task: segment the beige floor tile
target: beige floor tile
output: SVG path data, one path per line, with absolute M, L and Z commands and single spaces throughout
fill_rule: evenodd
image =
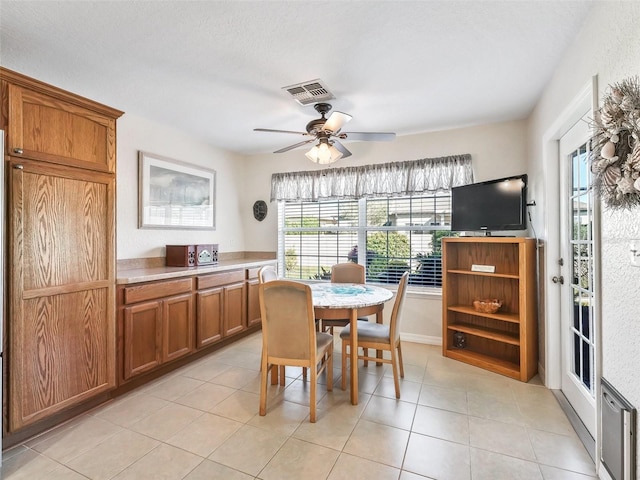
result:
M 360 419 L 352 434 L 344 448 L 343 452 L 397 468 L 401 467 L 407 444 L 409 437 L 409 432 L 404 430 Z
M 471 446 L 526 460 L 535 461 L 536 459 L 526 428 L 518 425 L 504 423 L 476 417 L 469 417 L 470 441 Z
M 439 409 L 419 405 L 417 408 L 412 428 L 412 432 L 414 432 L 467 445 L 469 445 L 470 434 L 469 429 L 470 418 L 466 415 Z
M 402 401 L 403 400 L 391 399 L 383 397 L 379 397 L 374 395 L 368 403 L 362 415 L 362 418 L 375 422 L 407 430 L 410 430 L 413 420 L 416 408 L 416 404 Z
M 273 457 L 287 439 L 287 436 L 251 426 L 245 425 L 236 432 L 225 442 L 214 451 L 208 458 L 213 461 L 248 474 L 255 477 Z
M 251 370 L 246 368 L 235 366 L 233 366 L 208 381 L 212 383 L 238 389 L 243 387 L 255 379 L 259 379 L 260 375 L 259 370 Z
M 515 401 L 504 401 L 494 395 L 485 393 L 473 392 L 468 392 L 467 395 L 469 414 L 472 416 L 486 418 L 507 423 L 511 423 L 519 425 L 526 425 L 525 419 Z
M 138 460 L 159 445 L 158 441 L 137 433 L 128 430 L 124 430 L 68 462 L 67 465 L 76 471 L 94 480 L 110 479 Z
M 231 365 L 225 364 L 212 357 L 207 357 L 189 366 L 185 370 L 181 372 L 181 376 L 192 378 L 203 381 L 209 381 L 216 376 L 221 374 L 232 367 Z
M 400 378 L 399 380 L 401 400 L 413 403 L 416 403 L 419 397 L 422 384 Z M 393 377 L 385 376 L 380 381 L 374 393 L 374 395 L 395 399 L 395 386 Z
M 86 480 L 87 477 L 78 473 L 70 468 L 63 465 L 57 465 L 55 468 L 46 474 L 46 480 Z M 38 477 L 33 477 L 34 480 Z
M 543 480 L 538 463 L 515 458 L 509 456 L 477 449 L 471 447 L 471 466 L 473 473 L 473 480 L 494 480 L 498 479 L 521 480 Z
M 570 435 L 574 434 L 574 430 L 562 409 L 554 396 L 550 394 L 552 398 L 539 396 L 518 401 L 519 408 L 527 426 L 533 429 L 542 430 L 563 435 Z
M 242 423 L 223 417 L 206 413 L 165 441 L 167 443 L 203 457 L 207 457 L 243 425 Z
M 350 392 L 348 389 L 343 391 L 341 388 L 334 388 L 332 392 L 327 392 L 325 396 L 319 401 L 318 408 L 324 410 L 339 411 L 348 416 L 357 415 L 359 418 L 361 415 L 373 395 L 359 392 L 357 405 L 351 404 Z
M 409 382 L 422 383 L 423 378 L 426 370 L 425 366 L 414 365 L 404 361 L 404 380 Z M 388 378 L 393 378 L 393 370 L 390 364 L 386 366 L 388 367 L 385 369 L 384 376 Z M 402 380 L 402 376 L 398 378 Z
M 183 480 L 210 480 L 214 479 L 235 480 L 253 480 L 254 476 L 230 468 L 218 463 L 206 460 L 200 464 L 190 473 Z
M 166 381 L 155 385 L 154 387 L 146 390 L 146 393 L 166 400 L 172 401 L 178 398 L 200 386 L 203 382 L 195 379 L 178 375 L 174 375 Z
M 399 480 L 423 480 L 427 479 L 427 477 L 403 470 L 402 470 L 400 475 Z M 427 480 L 431 480 L 433 479 L 429 479 Z
M 204 383 L 195 389 L 174 400 L 174 402 L 183 405 L 203 411 L 208 411 L 237 391 L 236 389 L 220 385 L 209 383 Z
M 401 470 L 392 467 L 354 456 L 342 453 L 339 457 L 327 480 L 397 480 Z
M 65 463 L 104 441 L 110 437 L 124 430 L 120 427 L 101 419 L 89 416 L 83 416 L 80 422 L 76 423 L 73 427 L 64 429 L 59 433 L 49 437 L 45 440 L 33 446 L 33 449 L 61 463 Z
M 168 405 L 168 401 L 151 395 L 143 394 L 136 394 L 116 399 L 99 411 L 94 414 L 97 417 L 123 427 L 129 427 L 143 418 L 156 412 Z
M 286 401 L 282 401 L 271 405 L 267 404 L 266 416 L 255 415 L 247 423 L 251 425 L 285 435 L 291 435 L 303 421 L 308 421 L 310 410 L 308 406 Z M 317 409 L 317 416 L 316 421 L 322 421 L 323 413 Z
M 455 412 L 464 414 L 468 414 L 467 397 L 466 391 L 457 389 L 444 388 L 432 385 L 423 384 L 418 401 L 418 404 Z
M 144 418 L 130 427 L 134 431 L 161 441 L 165 441 L 190 424 L 199 417 L 204 414 L 202 411 L 181 405 L 170 403 L 157 412 Z
M 594 475 L 585 475 L 545 465 L 540 465 L 540 467 L 544 480 L 596 480 L 599 478 Z
M 593 462 L 582 444 L 581 444 L 576 435 L 568 436 L 535 430 L 529 430 L 529 433 L 533 448 L 539 463 L 571 471 L 588 475 L 595 475 L 595 468 Z
M 219 362 L 228 364 L 237 367 L 241 367 L 245 369 L 249 369 L 255 371 L 259 371 L 261 358 L 261 350 L 254 352 L 252 352 L 246 349 L 241 349 L 229 348 L 215 357 Z
M 412 433 L 409 440 L 405 459 L 402 469 L 438 480 L 471 480 L 470 454 L 469 447 L 464 445 L 418 434 Z
M 342 410 L 334 409 L 323 411 L 322 415 L 319 415 L 316 423 L 312 423 L 303 421 L 294 432 L 292 436 L 298 439 L 337 450 L 342 450 L 354 429 L 358 419 L 355 406 L 351 406 L 351 415 L 346 415 Z
M 290 437 L 260 473 L 259 478 L 265 480 L 298 480 L 302 479 L 309 480 L 322 480 L 326 479 L 337 460 L 339 452 L 335 450 L 308 443 Z
M 3 480 L 31 480 L 48 478 L 48 474 L 61 465 L 55 461 L 29 449 L 24 449 L 23 451 L 8 458 L 3 460 L 1 473 Z
M 253 393 L 241 391 L 237 391 L 213 407 L 209 412 L 219 415 L 244 423 L 248 422 L 252 418 L 259 413 L 259 395 Z
M 113 478 L 117 480 L 181 480 L 204 460 L 201 457 L 177 448 L 165 444 L 161 444 L 155 449 Z
M 310 392 L 311 388 L 310 379 L 306 382 L 301 379 L 293 380 L 282 393 L 282 399 L 288 401 L 308 406 L 310 405 Z M 316 389 L 316 405 L 327 393 L 326 385 L 321 384 L 317 384 Z

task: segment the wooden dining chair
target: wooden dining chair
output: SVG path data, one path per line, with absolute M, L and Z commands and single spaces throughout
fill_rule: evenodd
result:
M 404 378 L 400 333 L 400 326 L 402 318 L 402 309 L 406 293 L 406 288 L 409 272 L 404 272 L 399 283 L 389 325 L 359 321 L 357 327 L 357 346 L 364 349 L 363 355 L 358 355 L 358 360 L 372 361 L 392 364 L 396 398 L 400 398 L 400 390 L 398 374 L 398 369 L 400 377 Z M 342 389 L 346 390 L 346 367 L 348 355 L 347 349 L 351 341 L 351 330 L 349 324 L 340 333 L 342 344 Z M 390 351 L 391 355 L 390 359 L 371 357 L 367 354 L 369 349 Z
M 331 268 L 331 283 L 345 283 L 364 284 L 366 280 L 365 277 L 365 270 L 364 266 L 351 262 L 334 264 Z M 333 334 L 334 327 L 344 327 L 350 323 L 350 319 L 332 319 L 322 320 L 322 331 Z M 357 319 L 360 321 L 368 321 L 365 317 Z
M 314 310 L 311 290 L 309 286 L 300 282 L 285 280 L 275 280 L 259 284 L 259 293 L 262 322 L 263 345 L 261 363 L 260 402 L 260 416 L 266 415 L 267 383 L 268 372 L 271 366 L 294 366 L 310 369 L 310 422 L 316 422 L 316 391 L 318 375 L 326 369 L 328 391 L 332 391 L 333 377 L 333 336 L 322 332 L 316 332 Z
M 279 279 L 276 269 L 273 265 L 265 265 L 259 269 L 258 273 L 258 277 L 259 283 L 264 283 L 270 281 Z

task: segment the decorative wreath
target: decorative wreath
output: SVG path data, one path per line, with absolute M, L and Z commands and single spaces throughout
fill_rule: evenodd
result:
M 592 154 L 591 169 L 594 174 L 593 186 L 600 195 L 607 207 L 614 209 L 627 209 L 640 205 L 640 82 L 638 77 L 632 77 L 610 86 L 603 100 L 603 105 L 598 111 L 596 116 L 592 141 Z

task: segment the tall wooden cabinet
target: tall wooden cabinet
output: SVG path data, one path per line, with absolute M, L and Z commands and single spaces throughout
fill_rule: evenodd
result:
M 534 239 L 513 237 L 455 237 L 442 239 L 443 261 L 443 355 L 458 360 L 523 381 L 528 381 L 536 374 L 538 358 L 536 291 L 536 247 Z M 480 313 L 473 308 L 474 299 L 502 299 L 503 305 L 496 313 Z
M 1 95 L 0 126 L 6 133 L 5 161 L 8 192 L 8 311 L 5 328 L 7 332 L 5 358 L 8 374 L 6 414 L 10 433 L 115 387 L 115 203 L 116 121 L 121 112 L 10 71 L 0 68 Z

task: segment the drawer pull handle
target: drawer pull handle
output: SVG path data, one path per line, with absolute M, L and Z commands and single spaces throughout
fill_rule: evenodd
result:
M 23 170 L 24 167 L 22 166 L 24 165 L 18 164 L 14 166 L 14 169 L 21 170 Z
M 14 147 L 13 152 L 18 155 L 22 155 L 23 153 L 23 149 L 19 148 L 15 148 Z

